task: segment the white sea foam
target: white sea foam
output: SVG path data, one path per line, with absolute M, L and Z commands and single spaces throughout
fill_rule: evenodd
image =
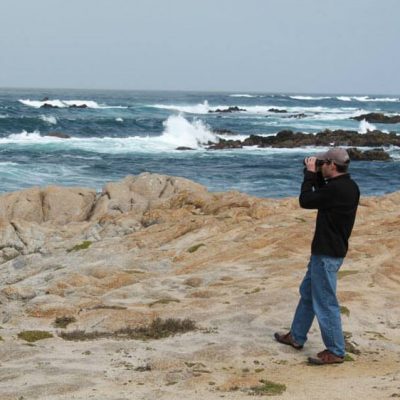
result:
M 164 123 L 164 131 L 161 136 L 138 136 L 118 138 L 104 137 L 100 138 L 98 137 L 80 138 L 74 137 L 66 139 L 48 136 L 42 136 L 39 131 L 30 132 L 24 131 L 0 139 L 0 145 L 4 145 L 11 144 L 21 146 L 42 145 L 46 146 L 50 145 L 54 148 L 59 148 L 64 150 L 73 149 L 78 149 L 91 152 L 116 154 L 120 153 L 141 152 L 150 153 L 168 151 L 173 151 L 178 147 L 189 147 L 195 149 L 202 149 L 204 144 L 210 142 L 218 142 L 219 139 L 202 121 L 195 119 L 191 122 L 180 115 L 175 116 L 170 116 Z
M 262 97 L 260 96 L 253 95 L 247 94 L 231 94 L 230 97 L 236 97 L 251 98 Z
M 119 118 L 114 119 L 118 122 L 123 122 L 124 121 L 123 118 L 117 117 Z
M 399 102 L 400 98 L 396 97 L 376 97 L 372 98 L 368 96 L 338 96 L 336 97 L 338 100 L 350 102 L 349 101 L 370 102 Z
M 190 122 L 181 115 L 176 116 L 170 116 L 163 124 L 165 128 L 160 140 L 175 147 L 182 146 L 193 148 L 198 148 L 210 141 L 213 142 L 219 142 L 217 137 L 201 120 L 194 120 Z
M 78 107 L 86 106 L 88 108 L 97 109 L 120 108 L 128 108 L 125 106 L 109 106 L 104 104 L 100 104 L 95 101 L 89 100 L 59 100 L 59 99 L 39 101 L 37 100 L 21 99 L 18 101 L 27 106 L 35 108 L 39 108 L 46 104 L 59 108 Z
M 206 114 L 210 111 L 212 111 L 212 110 L 209 105 L 207 100 L 206 100 L 202 103 L 201 103 L 194 105 L 170 105 L 156 104 L 151 106 L 155 108 L 156 108 L 169 110 L 183 112 L 183 113 L 202 114 Z
M 278 117 L 289 117 L 290 113 L 295 114 L 301 113 L 316 114 L 327 114 L 335 117 L 339 115 L 343 115 L 342 119 L 348 118 L 350 116 L 355 116 L 352 114 L 358 110 L 354 107 L 332 108 L 319 106 L 311 107 L 283 107 L 272 105 L 260 105 L 250 106 L 242 105 L 236 106 L 246 111 L 239 111 L 242 117 L 247 114 L 258 115 L 274 115 L 275 113 L 271 112 L 270 109 L 286 110 L 288 114 L 284 115 L 275 114 Z M 203 101 L 205 102 L 194 105 L 170 105 L 158 104 L 152 105 L 152 107 L 162 109 L 180 112 L 181 113 L 188 113 L 201 115 L 202 114 L 207 114 L 210 112 L 214 112 L 218 109 L 221 110 L 225 110 L 233 106 L 227 105 L 210 106 L 207 100 Z M 234 112 L 229 115 L 233 115 L 237 112 Z
M 57 124 L 57 120 L 56 117 L 52 116 L 40 115 L 40 119 L 47 123 L 54 125 Z
M 361 120 L 359 124 L 358 133 L 363 134 L 367 133 L 368 131 L 372 131 L 376 130 L 376 127 L 372 124 L 368 122 L 364 119 L 362 120 Z
M 329 99 L 332 97 L 326 96 L 303 96 L 297 95 L 299 96 L 289 96 L 290 98 L 298 100 L 318 100 Z

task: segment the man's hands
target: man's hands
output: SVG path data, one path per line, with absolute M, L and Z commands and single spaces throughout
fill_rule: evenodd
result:
M 305 162 L 306 168 L 308 171 L 316 173 L 317 172 L 316 167 L 316 157 L 307 157 L 306 159 L 305 157 Z

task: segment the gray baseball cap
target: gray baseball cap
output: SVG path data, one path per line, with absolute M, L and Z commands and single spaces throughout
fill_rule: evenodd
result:
M 319 160 L 330 160 L 334 162 L 335 164 L 344 166 L 348 164 L 349 164 L 350 160 L 348 153 L 345 149 L 337 147 L 333 147 L 324 153 L 320 153 L 315 156 Z

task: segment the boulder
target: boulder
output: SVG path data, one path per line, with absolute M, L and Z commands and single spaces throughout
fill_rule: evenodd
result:
M 229 113 L 233 112 L 246 111 L 246 109 L 239 108 L 238 106 L 231 106 L 225 109 L 220 109 L 218 108 L 214 111 L 209 111 L 210 113 L 214 112 L 217 113 Z
M 71 138 L 70 136 L 64 133 L 60 132 L 49 132 L 43 135 L 44 136 L 55 137 L 63 139 L 67 139 Z
M 382 113 L 367 113 L 369 114 L 365 114 L 350 118 L 359 121 L 366 120 L 367 122 L 376 123 L 388 123 L 392 124 L 396 123 L 400 123 L 400 115 L 398 115 L 388 116 Z

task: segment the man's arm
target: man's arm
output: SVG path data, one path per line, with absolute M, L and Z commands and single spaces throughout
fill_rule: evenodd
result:
M 317 209 L 326 204 L 327 200 L 330 198 L 329 191 L 321 174 L 317 172 L 316 165 L 316 157 L 310 157 L 305 160 L 306 167 L 304 173 L 304 177 L 299 198 L 299 203 L 302 208 L 311 209 Z

